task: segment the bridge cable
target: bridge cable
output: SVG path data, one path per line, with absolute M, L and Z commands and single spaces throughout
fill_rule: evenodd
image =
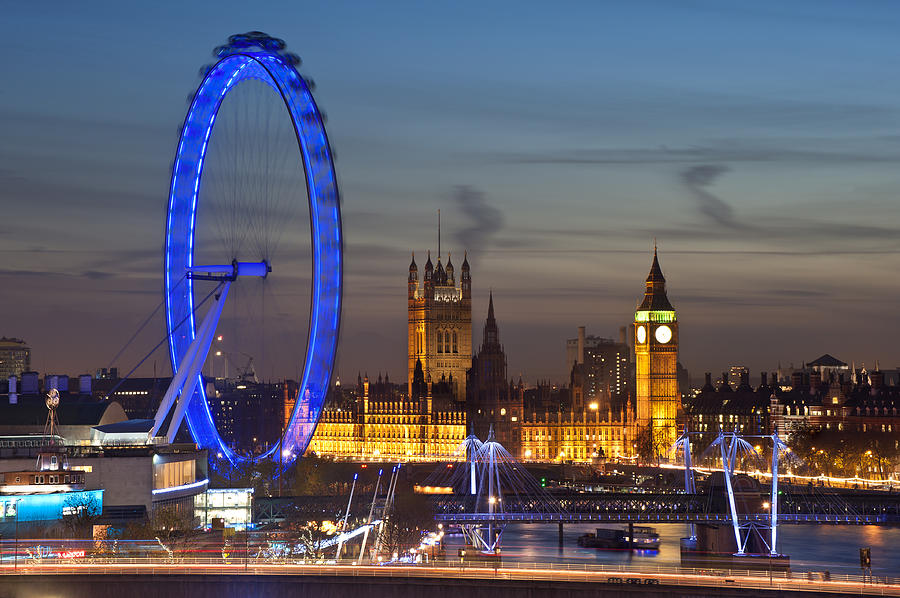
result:
M 145 327 L 146 327 L 159 310 L 165 303 L 165 298 L 157 304 L 157 305 L 151 313 L 138 328 L 110 362 L 107 369 L 111 369 L 112 367 Z M 186 273 L 178 280 L 173 288 L 173 292 L 177 287 L 186 277 Z

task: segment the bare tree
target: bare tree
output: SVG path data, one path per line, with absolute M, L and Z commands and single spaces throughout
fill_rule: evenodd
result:
M 93 495 L 80 493 L 68 497 L 64 502 L 62 519 L 65 531 L 69 537 L 78 538 L 90 538 L 93 526 L 101 514 L 101 506 Z

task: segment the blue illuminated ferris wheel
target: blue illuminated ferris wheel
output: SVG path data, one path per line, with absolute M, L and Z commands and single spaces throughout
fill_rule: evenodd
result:
M 174 377 L 171 404 L 161 405 L 160 413 L 170 413 L 176 424 L 183 416 L 196 443 L 231 462 L 265 459 L 288 463 L 303 454 L 314 431 L 330 382 L 338 344 L 342 291 L 342 237 L 339 195 L 332 155 L 321 114 L 312 95 L 311 84 L 295 70 L 300 58 L 286 52 L 284 42 L 258 32 L 232 36 L 228 44 L 214 50 L 218 61 L 205 72 L 184 121 L 173 166 L 167 214 L 164 256 L 165 307 L 170 356 Z M 274 438 L 261 455 L 250 456 L 231 450 L 217 430 L 210 407 L 216 396 L 208 396 L 201 371 L 228 369 L 228 356 L 249 356 L 254 379 L 297 381 L 296 402 L 279 440 Z M 200 304 L 209 303 L 205 318 Z

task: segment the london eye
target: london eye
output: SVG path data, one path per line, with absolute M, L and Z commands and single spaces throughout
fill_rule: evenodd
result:
M 322 117 L 311 92 L 312 84 L 297 72 L 298 58 L 287 52 L 283 41 L 259 32 L 230 36 L 228 44 L 215 48 L 216 63 L 202 71 L 202 81 L 191 99 L 178 142 L 169 191 L 164 250 L 164 283 L 166 324 L 173 374 L 191 377 L 182 391 L 183 416 L 194 442 L 234 464 L 252 459 L 289 463 L 303 454 L 312 436 L 329 386 L 338 344 L 342 294 L 342 237 L 339 194 L 331 150 Z M 254 376 L 270 380 L 296 380 L 295 404 L 279 436 L 254 455 L 238 451 L 223 440 L 210 407 L 216 389 L 205 387 L 201 368 L 227 367 L 227 355 L 250 356 Z M 211 294 L 215 298 L 201 324 L 201 306 Z

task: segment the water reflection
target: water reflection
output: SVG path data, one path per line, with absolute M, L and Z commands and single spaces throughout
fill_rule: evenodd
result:
M 860 574 L 858 548 L 867 546 L 872 548 L 872 570 L 874 575 L 896 576 L 900 571 L 900 554 L 890 548 L 900 545 L 900 529 L 870 526 L 823 526 L 784 525 L 779 528 L 779 551 L 791 555 L 792 571 L 828 570 L 833 573 Z M 660 537 L 661 545 L 660 551 L 602 550 L 578 547 L 577 540 L 579 536 L 593 531 L 600 526 L 589 524 L 564 525 L 564 545 L 559 547 L 557 524 L 515 524 L 508 526 L 504 533 L 503 550 L 504 561 L 603 564 L 634 564 L 680 566 L 679 539 L 687 534 L 686 526 L 677 524 L 653 525 Z M 461 543 L 461 539 L 451 538 L 447 547 Z

